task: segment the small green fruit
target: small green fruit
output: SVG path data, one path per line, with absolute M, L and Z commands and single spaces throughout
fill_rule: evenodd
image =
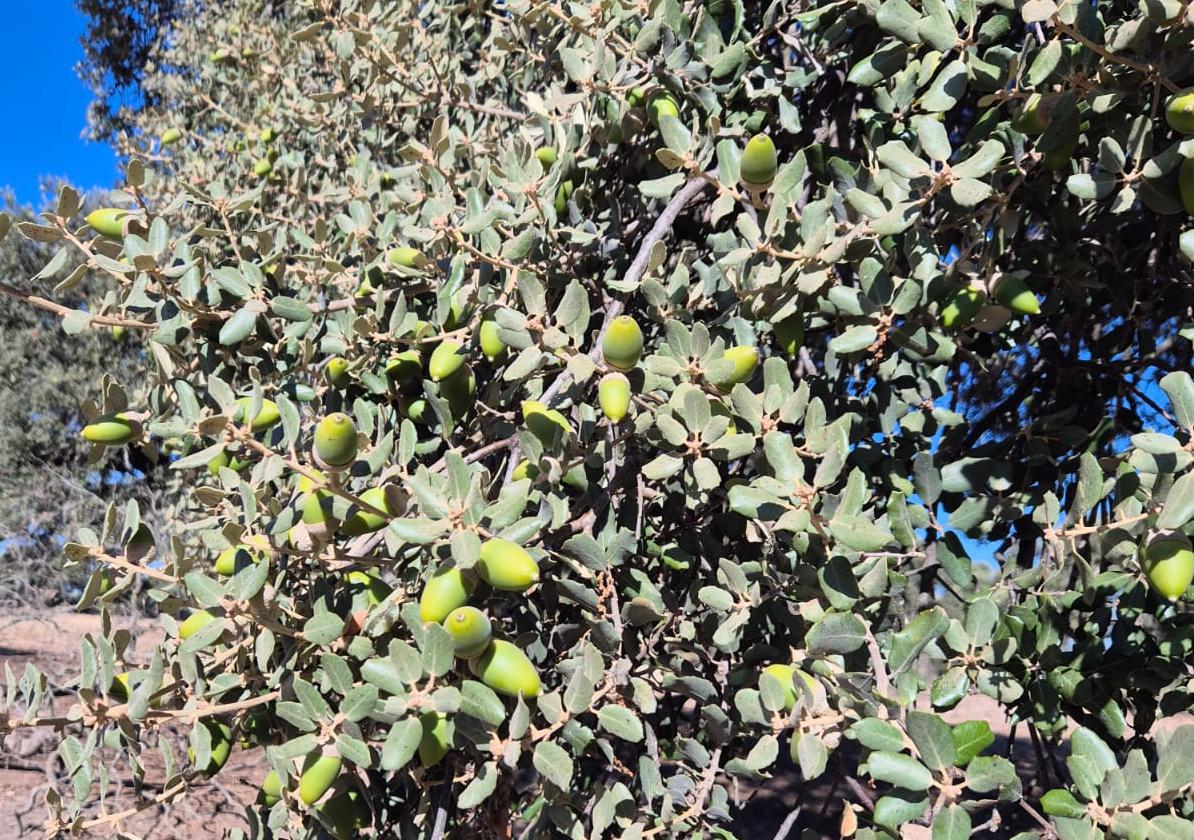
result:
M 349 789 L 316 807 L 316 811 L 322 820 L 330 836 L 336 840 L 353 840 L 362 836 L 361 831 L 372 824 L 372 814 L 368 804 L 356 789 Z
M 1180 195 L 1183 206 L 1189 215 L 1194 216 L 1194 158 L 1185 158 L 1179 169 L 1178 182 Z
M 624 419 L 629 410 L 631 399 L 630 381 L 621 373 L 614 372 L 606 375 L 600 381 L 598 387 L 598 401 L 604 415 L 613 423 L 617 423 Z
M 502 640 L 494 640 L 480 656 L 469 661 L 470 670 L 487 686 L 498 693 L 513 697 L 535 698 L 539 695 L 541 687 L 540 678 L 534 666 L 525 654 L 512 643 Z
M 645 93 L 641 87 L 634 87 L 627 95 L 627 104 L 632 108 L 636 108 L 642 106 L 645 98 Z
M 132 214 L 127 210 L 111 207 L 94 210 L 85 217 L 85 222 L 98 234 L 105 237 L 119 239 L 125 235 L 125 222 Z
M 1175 601 L 1183 596 L 1194 580 L 1194 551 L 1188 538 L 1180 532 L 1168 532 L 1163 535 L 1150 541 L 1147 546 L 1142 563 L 1148 579 L 1154 590 L 1168 600 Z
M 419 250 L 408 246 L 403 246 L 389 250 L 386 255 L 386 261 L 392 265 L 410 269 L 421 269 L 430 262 Z
M 796 355 L 803 344 L 805 332 L 804 318 L 799 312 L 776 322 L 773 327 L 778 346 L 786 353 L 790 355 Z
M 402 383 L 413 382 L 421 377 L 423 364 L 420 352 L 416 349 L 410 349 L 398 353 L 391 357 L 385 366 L 385 373 L 389 379 Z
M 266 430 L 280 421 L 280 412 L 276 403 L 271 400 L 263 399 L 259 410 L 250 423 L 251 430 L 256 433 Z M 251 408 L 252 397 L 243 397 L 237 400 L 237 406 L 231 418 L 234 422 L 244 422 L 244 417 Z
M 574 182 L 570 179 L 566 179 L 558 184 L 554 201 L 554 205 L 557 215 L 561 215 L 565 212 L 568 203 L 571 199 L 574 193 Z
M 723 357 L 733 362 L 733 369 L 729 376 L 714 384 L 724 393 L 731 391 L 736 384 L 748 381 L 753 374 L 758 364 L 759 357 L 757 348 L 744 345 L 738 345 L 726 349 Z
M 528 400 L 523 402 L 521 408 L 525 424 L 540 440 L 549 445 L 553 442 L 557 434 L 562 432 L 565 436 L 573 434 L 572 426 L 564 415 L 557 410 L 551 409 L 539 401 Z
M 316 456 L 326 465 L 333 467 L 343 467 L 351 463 L 355 459 L 357 452 L 357 430 L 353 421 L 349 416 L 341 412 L 336 412 L 324 418 L 316 427 L 314 438 L 314 448 Z
M 460 367 L 456 372 L 439 383 L 440 394 L 447 402 L 453 418 L 458 421 L 471 409 L 475 401 L 476 381 L 470 366 L 466 364 Z
M 557 150 L 551 146 L 545 146 L 540 148 L 536 152 L 536 156 L 544 168 L 549 168 L 554 165 L 558 157 Z
M 138 432 L 138 424 L 128 419 L 124 412 L 101 416 L 91 423 L 83 427 L 81 435 L 87 441 L 108 446 L 117 446 L 125 444 L 134 439 Z
M 428 372 L 432 381 L 437 382 L 448 378 L 460 369 L 465 360 L 465 356 L 460 352 L 464 346 L 458 341 L 447 339 L 438 345 L 432 353 L 428 363 Z
M 211 743 L 209 763 L 205 768 L 201 768 L 202 772 L 209 777 L 215 775 L 226 763 L 230 755 L 232 747 L 231 729 L 226 723 L 205 720 L 202 724 L 208 731 Z M 194 750 L 188 746 L 188 759 L 194 763 Z
M 625 314 L 613 319 L 602 340 L 602 352 L 606 364 L 613 368 L 624 372 L 633 369 L 637 364 L 641 356 L 644 344 L 644 337 L 641 329 L 633 317 Z
M 261 554 L 251 547 L 243 544 L 238 544 L 223 550 L 218 556 L 214 564 L 215 571 L 221 575 L 230 576 L 243 569 L 260 561 Z
M 308 532 L 317 536 L 329 535 L 337 529 L 338 525 L 333 513 L 334 496 L 331 492 L 323 490 L 306 493 L 303 499 L 302 521 L 308 528 Z
M 312 753 L 305 759 L 299 781 L 298 791 L 300 798 L 304 804 L 311 805 L 320 799 L 334 783 L 339 774 L 342 763 L 340 756 L 333 754 Z
M 522 591 L 539 581 L 539 569 L 533 557 L 521 546 L 508 540 L 494 537 L 482 544 L 477 565 L 477 571 L 481 579 L 496 589 L 511 591 Z
M 259 159 L 254 162 L 253 169 L 254 175 L 261 177 L 268 176 L 272 171 L 273 165 L 271 161 L 267 159 Z
M 748 141 L 742 155 L 740 166 L 740 176 L 743 183 L 750 186 L 761 187 L 769 186 L 774 179 L 778 168 L 777 152 L 773 142 L 767 134 L 757 134 Z
M 123 340 L 127 333 L 127 328 L 121 325 L 115 325 L 111 327 L 111 335 L 114 340 L 119 342 Z
M 1042 134 L 1047 127 L 1051 117 L 1051 107 L 1039 93 L 1033 93 L 1024 105 L 1020 113 L 1013 121 L 1013 128 L 1029 136 L 1036 136 Z
M 333 357 L 327 364 L 325 368 L 325 375 L 329 384 L 333 387 L 341 389 L 347 388 L 351 382 L 351 376 L 349 370 L 349 363 L 343 357 Z
M 943 308 L 940 313 L 940 323 L 947 329 L 962 328 L 971 322 L 983 305 L 984 297 L 978 290 L 971 287 L 967 287 L 958 291 Z
M 421 763 L 426 767 L 431 767 L 439 763 L 448 752 L 450 745 L 450 734 L 448 730 L 448 719 L 438 712 L 430 711 L 421 714 L 420 719 L 423 733 L 418 748 L 418 753 Z
M 221 48 L 214 51 L 210 55 L 210 60 L 214 63 L 220 63 L 230 58 L 230 54 L 228 50 Z
M 995 286 L 993 296 L 999 303 L 1012 311 L 1027 315 L 1036 315 L 1040 313 L 1040 308 L 1038 300 L 1029 287 L 1019 278 L 1009 275 L 1003 277 Z
M 262 803 L 267 807 L 271 807 L 281 800 L 282 796 L 282 787 L 281 780 L 276 771 L 271 770 L 263 780 L 260 787 Z
M 668 115 L 679 118 L 679 106 L 677 101 L 671 93 L 665 90 L 658 90 L 651 95 L 647 107 L 649 121 L 654 126 L 658 127 L 662 117 Z
M 459 569 L 453 568 L 441 572 L 430 578 L 425 585 L 419 601 L 420 619 L 425 623 L 442 623 L 452 611 L 466 604 L 475 587 L 474 580 Z
M 276 136 L 275 130 L 271 127 L 267 127 L 261 131 L 259 136 L 261 141 L 266 144 L 272 143 Z
M 215 620 L 215 616 L 206 610 L 200 610 L 192 613 L 184 620 L 179 625 L 179 638 L 185 640 L 198 632 Z
M 772 664 L 765 667 L 761 672 L 777 679 L 784 688 L 784 709 L 789 712 L 794 708 L 797 698 L 796 690 L 793 681 L 796 671 L 793 666 L 784 664 Z
M 434 413 L 426 400 L 422 398 L 415 398 L 400 403 L 400 408 L 404 416 L 411 420 L 413 423 L 427 425 L 433 424 L 435 420 Z
M 164 147 L 172 145 L 182 138 L 182 131 L 176 128 L 169 128 L 160 135 L 159 140 L 161 146 Z
M 479 344 L 485 356 L 492 361 L 500 357 L 508 347 L 500 338 L 498 326 L 491 312 L 486 314 L 479 327 Z
M 354 608 L 372 608 L 388 598 L 392 590 L 383 580 L 376 576 L 361 570 L 354 570 L 345 575 L 352 598 Z
M 389 519 L 372 511 L 364 509 L 357 509 L 355 505 L 341 528 L 341 533 L 350 536 L 357 536 L 379 530 L 388 523 Z M 362 501 L 385 512 L 391 517 L 395 514 L 389 507 L 386 496 L 386 488 L 382 486 L 369 488 L 360 495 Z
M 479 655 L 488 645 L 492 638 L 492 627 L 489 619 L 483 611 L 471 606 L 463 606 L 455 610 L 444 620 L 443 625 L 453 639 L 456 656 L 466 659 Z
M 1170 127 L 1181 134 L 1194 134 L 1194 88 L 1186 88 L 1176 93 L 1169 101 L 1166 106 L 1166 119 Z

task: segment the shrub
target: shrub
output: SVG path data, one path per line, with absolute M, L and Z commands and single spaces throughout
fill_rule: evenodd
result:
M 177 532 L 149 566 L 114 548 L 140 527 L 135 506 L 66 546 L 69 558 L 152 580 L 168 636 L 147 663 L 126 663 L 118 638 L 87 640 L 68 756 L 74 796 L 49 798 L 54 827 L 96 827 L 117 817 L 82 818 L 100 742 L 137 754 L 171 723 L 191 726 L 191 760 L 173 766 L 160 802 L 202 783 L 213 765 L 212 725 L 262 748 L 273 776 L 251 816 L 255 832 L 465 832 L 581 837 L 729 836 L 737 782 L 766 779 L 786 749 L 805 780 L 837 777 L 847 803 L 826 806 L 845 835 L 887 837 L 916 822 L 951 840 L 983 828 L 1074 836 L 1182 836 L 1190 831 L 1194 726 L 1154 736 L 1154 722 L 1190 707 L 1189 532 L 1194 511 L 1194 381 L 1188 376 L 1191 234 L 1182 212 L 1177 171 L 1191 148 L 1166 122 L 1166 101 L 1194 76 L 1184 4 L 885 3 L 572 5 L 512 1 L 490 7 L 228 2 L 175 26 L 160 63 L 193 70 L 146 77 L 151 103 L 132 134 L 118 235 L 83 228 L 68 190 L 57 211 L 21 233 L 83 254 L 114 289 L 96 305 L 148 333 L 147 373 L 133 396 L 108 379 L 87 416 L 137 411 L 133 447 L 177 452 Z M 1025 779 L 999 754 L 987 721 L 942 717 L 974 693 L 992 698 L 1029 732 L 1041 762 Z M 492 639 L 466 663 L 441 621 L 465 605 L 483 610 Z M 617 368 L 631 389 L 625 417 L 600 411 L 598 384 Z M 26 678 L 6 728 L 38 724 L 39 681 Z M 224 577 L 210 563 L 234 544 L 262 557 Z M 326 452 L 315 430 L 330 417 L 359 435 Z M 117 671 L 144 670 L 125 701 L 106 691 Z M 353 377 L 331 387 L 323 365 L 342 358 Z M 153 143 L 168 127 L 186 129 L 165 151 Z

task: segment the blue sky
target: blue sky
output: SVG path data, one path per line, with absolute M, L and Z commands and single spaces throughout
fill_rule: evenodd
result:
M 79 40 L 85 24 L 71 0 L 38 0 L 34 2 L 7 2 L 0 28 L 0 70 L 6 82 L 0 88 L 0 188 L 11 187 L 20 203 L 40 208 L 44 203 L 39 190 L 39 179 L 44 175 L 64 177 L 81 189 L 110 186 L 117 179 L 116 157 L 109 146 L 82 139 L 90 93 L 74 72 L 74 65 L 83 57 Z

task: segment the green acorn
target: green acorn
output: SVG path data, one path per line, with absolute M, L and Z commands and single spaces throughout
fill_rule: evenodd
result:
M 626 101 L 629 107 L 634 108 L 642 106 L 645 99 L 645 93 L 641 87 L 636 87 L 628 92 Z
M 540 440 L 549 445 L 553 442 L 558 431 L 566 435 L 574 434 L 571 424 L 559 411 L 549 408 L 541 402 L 532 400 L 522 402 L 521 409 L 524 420 L 527 426 Z
M 267 430 L 280 420 L 280 412 L 276 403 L 271 400 L 263 399 L 259 411 L 253 418 L 250 424 L 251 431 L 255 433 Z M 236 407 L 231 418 L 233 422 L 239 423 L 244 422 L 244 417 L 251 408 L 252 397 L 243 397 L 237 400 Z
M 437 764 L 442 760 L 449 750 L 450 734 L 448 730 L 448 719 L 437 711 L 429 711 L 421 714 L 420 719 L 423 732 L 418 748 L 418 753 L 421 763 L 426 767 L 431 767 Z
M 340 389 L 347 388 L 351 382 L 351 376 L 349 370 L 349 363 L 343 357 L 333 357 L 327 364 L 325 368 L 325 375 L 328 382 L 331 386 Z
M 773 329 L 778 346 L 786 353 L 790 355 L 796 355 L 803 344 L 805 333 L 805 325 L 803 316 L 798 312 L 775 323 Z
M 1194 86 L 1177 92 L 1168 102 L 1166 106 L 1166 120 L 1170 127 L 1181 134 L 1194 134 Z
M 215 571 L 221 575 L 230 576 L 243 569 L 258 562 L 262 559 L 260 553 L 250 546 L 241 544 L 231 546 L 220 553 L 213 565 Z
M 407 399 L 400 400 L 399 408 L 402 414 L 416 424 L 430 425 L 435 422 L 435 416 L 426 399 L 422 398 Z
M 1194 551 L 1188 538 L 1180 531 L 1171 531 L 1158 536 L 1149 541 L 1143 553 L 1142 564 L 1149 582 L 1153 589 L 1169 601 L 1181 599 L 1194 580 Z
M 269 175 L 272 171 L 273 165 L 271 161 L 263 158 L 264 159 L 257 159 L 253 165 L 253 174 L 259 177 L 264 177 Z
M 480 578 L 497 590 L 522 591 L 539 581 L 539 570 L 536 561 L 526 550 L 516 543 L 500 538 L 492 538 L 482 544 L 476 568 Z
M 447 339 L 440 343 L 432 353 L 428 363 L 428 373 L 432 381 L 438 382 L 447 378 L 458 371 L 465 360 L 465 356 L 460 352 L 464 346 L 458 341 Z
M 442 623 L 452 611 L 466 604 L 476 585 L 471 574 L 467 574 L 456 568 L 452 568 L 443 571 L 430 578 L 425 585 L 419 601 L 420 619 L 425 623 Z
M 971 322 L 981 308 L 984 302 L 984 297 L 978 290 L 971 287 L 967 287 L 957 291 L 940 313 L 940 322 L 947 329 L 962 328 Z
M 1003 306 L 1015 312 L 1027 315 L 1035 315 L 1040 313 L 1040 308 L 1038 300 L 1029 287 L 1020 278 L 1006 274 L 999 280 L 994 289 L 993 296 Z
M 484 612 L 472 606 L 464 606 L 456 609 L 444 620 L 443 625 L 453 639 L 456 656 L 466 659 L 479 655 L 488 645 L 492 638 L 492 627 L 489 619 Z
M 367 572 L 359 570 L 353 570 L 346 575 L 346 580 L 352 599 L 354 609 L 364 608 L 368 609 L 378 605 L 388 598 L 393 591 L 381 578 Z
M 679 106 L 676 99 L 670 92 L 661 89 L 653 92 L 647 104 L 648 118 L 652 125 L 658 127 L 663 116 L 668 115 L 679 118 Z
M 1178 182 L 1180 195 L 1183 206 L 1188 214 L 1194 217 L 1194 158 L 1184 158 L 1179 168 Z
M 783 664 L 771 664 L 762 669 L 762 673 L 773 677 L 780 682 L 784 689 L 784 710 L 791 711 L 797 702 L 797 694 L 793 681 L 795 670 L 794 666 Z
M 317 458 L 327 467 L 342 468 L 353 462 L 357 453 L 357 431 L 353 420 L 341 411 L 327 416 L 316 427 L 314 438 L 314 451 Z
M 498 359 L 508 347 L 500 338 L 499 329 L 492 312 L 485 314 L 479 328 L 479 343 L 483 353 L 491 362 Z
M 440 394 L 447 402 L 453 418 L 458 420 L 465 416 L 472 407 L 475 401 L 476 380 L 470 366 L 466 364 L 460 367 L 456 372 L 439 383 Z
M 633 317 L 625 314 L 613 319 L 602 340 L 602 353 L 606 364 L 613 368 L 624 372 L 633 369 L 637 364 L 641 356 L 644 344 L 644 337 L 641 329 Z
M 600 381 L 598 387 L 598 401 L 604 415 L 613 423 L 617 423 L 624 419 L 629 410 L 631 399 L 631 392 L 630 383 L 626 376 L 617 372 L 605 375 Z
M 554 165 L 558 157 L 556 148 L 549 146 L 545 146 L 540 148 L 536 152 L 537 158 L 545 169 L 549 168 Z
M 356 789 L 351 789 L 330 798 L 315 809 L 333 840 L 353 840 L 362 836 L 361 830 L 369 827 L 372 823 L 373 817 L 367 801 Z
M 388 378 L 399 383 L 408 383 L 416 380 L 421 377 L 423 364 L 420 352 L 416 349 L 410 349 L 398 353 L 391 357 L 385 366 L 385 372 Z
M 571 178 L 562 181 L 558 185 L 554 201 L 554 205 L 557 215 L 561 215 L 565 212 L 568 203 L 573 196 L 575 187 Z
M 281 800 L 282 796 L 282 787 L 281 780 L 276 771 L 270 770 L 263 780 L 260 787 L 261 802 L 267 807 L 271 807 Z
M 540 678 L 534 666 L 526 655 L 517 647 L 511 643 L 503 640 L 494 640 L 479 657 L 469 660 L 470 670 L 486 685 L 497 693 L 513 697 L 535 698 L 539 695 L 541 687 Z
M 320 799 L 334 783 L 339 774 L 342 764 L 340 756 L 333 754 L 310 753 L 305 759 L 298 787 L 299 796 L 304 804 L 311 805 Z
M 133 215 L 130 211 L 118 208 L 98 208 L 85 217 L 85 223 L 101 236 L 117 239 L 122 238 L 125 234 L 125 224 L 127 219 Z
M 215 775 L 226 763 L 232 748 L 231 728 L 225 723 L 206 720 L 201 723 L 210 735 L 210 759 L 208 765 L 200 770 L 208 777 Z M 195 758 L 193 748 L 188 747 L 187 752 L 189 760 L 193 763 Z
M 199 610 L 192 613 L 179 624 L 178 632 L 180 640 L 185 640 L 195 634 L 215 620 L 215 616 L 211 613 L 205 610 Z
M 731 391 L 734 385 L 748 381 L 753 374 L 758 364 L 759 357 L 757 348 L 744 345 L 738 345 L 726 349 L 723 357 L 733 362 L 733 369 L 729 376 L 715 383 L 716 387 L 725 394 Z
M 265 127 L 260 133 L 259 138 L 262 143 L 271 144 L 276 137 L 276 131 L 271 127 Z
M 109 446 L 117 446 L 127 444 L 139 434 L 140 424 L 128 418 L 125 412 L 103 415 L 84 427 L 81 433 L 83 438 L 89 442 Z
M 342 533 L 348 536 L 358 536 L 365 533 L 371 533 L 384 527 L 389 520 L 372 511 L 354 507 L 340 529 Z M 391 517 L 395 513 L 388 506 L 386 490 L 384 486 L 368 488 L 360 495 L 361 500 L 374 507 L 386 512 Z
M 745 185 L 762 188 L 769 186 L 773 181 L 778 169 L 777 153 L 773 142 L 767 134 L 757 134 L 748 141 L 742 155 L 740 167 L 740 178 Z
M 182 138 L 182 132 L 177 128 L 170 128 L 161 133 L 159 138 L 159 142 L 162 147 L 166 147 L 172 145 Z
M 392 265 L 410 269 L 422 269 L 430 262 L 418 249 L 406 245 L 389 250 L 386 255 L 386 261 Z

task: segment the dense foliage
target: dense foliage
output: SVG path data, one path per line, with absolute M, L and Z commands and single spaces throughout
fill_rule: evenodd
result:
M 136 495 L 152 504 L 157 488 L 128 482 L 129 477 L 152 469 L 149 463 L 126 451 L 106 460 L 103 471 L 86 462 L 87 446 L 68 430 L 79 420 L 79 405 L 91 396 L 105 370 L 128 377 L 141 367 L 139 343 L 133 335 L 89 330 L 68 337 L 61 334 L 59 313 L 29 305 L 21 296 L 30 293 L 71 309 L 80 305 L 102 286 L 85 278 L 77 288 L 55 292 L 53 280 L 30 281 L 54 254 L 45 245 L 9 235 L 0 241 L 0 282 L 16 295 L 0 295 L 0 454 L 0 472 L 7 477 L 0 490 L 0 602 L 24 605 L 54 591 L 63 584 L 62 538 L 71 536 L 78 527 L 102 522 L 108 502 Z M 14 218 L 26 218 L 30 211 L 10 205 L 9 212 Z
M 146 74 L 147 107 L 121 144 L 132 160 L 112 211 L 82 217 L 72 192 L 26 236 L 84 256 L 110 290 L 63 322 L 70 332 L 115 321 L 142 332 L 148 351 L 141 382 L 104 381 L 84 410 L 96 452 L 168 453 L 182 486 L 153 564 L 136 505 L 66 547 L 73 561 L 103 563 L 84 600 L 110 602 L 139 574 L 153 584 L 168 636 L 149 661 L 127 661 L 120 636 L 84 639 L 78 706 L 70 719 L 40 719 L 39 678 L 26 675 L 0 726 L 58 725 L 72 788 L 48 799 L 63 831 L 119 822 L 84 812 L 103 786 L 101 743 L 138 755 L 168 726 L 190 725 L 191 754 L 167 756 L 168 778 L 149 805 L 174 799 L 220 770 L 231 749 L 263 749 L 272 771 L 251 814 L 253 833 L 417 836 L 728 837 L 740 780 L 764 779 L 786 750 L 806 780 L 837 776 L 846 802 L 826 806 L 843 834 L 879 838 L 916 823 L 949 840 L 983 829 L 1034 836 L 1187 837 L 1194 831 L 1194 727 L 1154 726 L 1191 706 L 1194 401 L 1188 333 L 1194 202 L 1194 64 L 1187 4 L 1158 2 L 812 2 L 404 4 L 240 1 L 178 19 L 154 63 L 188 70 Z M 992 698 L 1031 736 L 1040 764 L 1026 779 L 993 746 L 988 722 L 942 719 L 974 693 Z

